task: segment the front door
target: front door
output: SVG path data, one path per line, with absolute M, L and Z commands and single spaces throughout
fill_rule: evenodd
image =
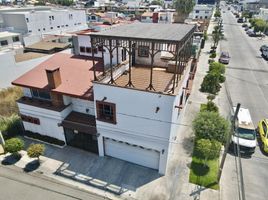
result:
M 85 133 L 77 131 L 75 131 L 71 129 L 65 128 L 64 130 L 66 142 L 68 146 L 69 145 L 78 148 L 88 151 L 96 153 L 98 153 L 98 147 L 97 136 L 95 135 Z

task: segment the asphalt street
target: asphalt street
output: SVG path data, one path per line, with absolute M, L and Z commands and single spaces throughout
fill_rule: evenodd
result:
M 58 181 L 48 179 L 41 175 L 37 174 L 32 174 L 22 173 L 22 170 L 15 167 L 4 167 L 0 165 L 0 199 L 3 200 L 33 200 L 31 199 L 38 200 L 102 200 L 106 198 L 95 195 L 83 190 L 78 189 L 78 188 L 61 183 L 57 182 Z
M 260 119 L 268 117 L 268 62 L 262 58 L 259 49 L 262 44 L 268 44 L 268 38 L 262 39 L 249 37 L 244 30 L 241 25 L 236 22 L 237 20 L 231 12 L 226 10 L 223 14 L 223 20 L 224 32 L 226 39 L 222 41 L 220 47 L 221 51 L 228 51 L 231 57 L 230 63 L 227 67 L 226 76 L 226 86 L 232 101 L 232 105 L 236 105 L 237 103 L 241 103 L 241 107 L 248 108 L 250 111 L 255 127 Z M 268 157 L 261 152 L 258 145 L 255 152 L 251 158 L 242 158 L 242 165 L 245 188 L 246 200 L 262 200 L 267 199 L 268 193 L 267 187 L 268 183 Z M 237 181 L 234 156 L 228 155 L 226 160 L 224 172 L 224 180 L 223 199 L 238 199 L 237 188 L 235 183 Z

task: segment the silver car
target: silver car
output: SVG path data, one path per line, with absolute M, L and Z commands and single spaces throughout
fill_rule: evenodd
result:
M 230 57 L 228 52 L 222 52 L 219 59 L 219 62 L 223 64 L 229 64 Z

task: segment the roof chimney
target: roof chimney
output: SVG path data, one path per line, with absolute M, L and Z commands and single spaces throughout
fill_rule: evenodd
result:
M 61 83 L 60 69 L 59 67 L 56 67 L 52 68 L 47 68 L 46 71 L 47 78 L 48 80 L 48 84 L 50 89 L 54 89 L 58 87 Z

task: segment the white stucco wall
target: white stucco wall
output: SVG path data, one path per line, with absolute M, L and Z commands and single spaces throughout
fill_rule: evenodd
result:
M 28 33 L 34 35 L 40 35 L 44 33 L 59 33 L 62 31 L 72 31 L 85 29 L 87 28 L 86 19 L 86 15 L 85 10 L 55 10 L 50 10 L 43 11 L 23 12 L 15 12 L 3 13 L 4 25 L 10 27 L 14 27 L 15 30 L 24 33 Z M 55 18 L 49 18 L 49 16 L 53 16 Z
M 23 88 L 23 92 L 24 96 L 32 98 L 30 97 L 32 97 L 31 90 L 30 88 Z
M 108 137 L 123 140 L 132 144 L 142 145 L 143 147 L 154 149 L 160 152 L 164 149 L 164 154 L 160 153 L 160 158 L 159 173 L 165 174 L 167 161 L 167 157 L 169 145 L 170 132 L 172 117 L 173 107 L 175 96 L 165 95 L 143 91 L 133 90 L 94 83 L 94 94 L 95 100 L 101 100 L 105 97 L 107 97 L 107 102 L 116 103 L 116 124 L 112 124 L 104 122 L 97 121 L 97 130 L 100 135 L 98 139 L 99 141 L 100 148 L 102 147 L 102 141 L 103 137 Z M 101 155 L 103 155 L 103 149 L 98 149 Z M 156 107 L 161 109 L 156 113 Z
M 82 113 L 91 115 L 95 115 L 95 111 L 94 102 L 92 101 L 85 100 L 76 98 L 72 98 L 72 107 L 73 111 L 79 112 Z
M 21 103 L 18 103 L 19 110 L 21 114 L 37 118 L 40 120 L 40 125 L 38 125 L 23 121 L 24 128 L 29 131 L 34 132 L 56 138 L 60 140 L 65 141 L 65 139 L 63 127 L 57 125 L 71 112 L 71 108 L 70 106 L 64 109 L 63 111 L 59 112 L 54 111 L 37 107 L 32 106 Z
M 92 56 L 92 53 L 82 52 L 80 51 L 80 47 L 91 47 L 90 36 L 88 35 L 78 35 L 78 47 L 79 55 L 88 56 Z M 110 55 L 108 50 L 105 46 L 104 48 L 105 52 L 104 53 L 104 64 L 105 66 L 109 66 L 110 64 Z M 117 63 L 116 50 L 115 48 L 113 51 L 112 64 L 115 65 Z M 122 60 L 122 48 L 118 48 L 118 56 L 119 64 Z M 97 54 L 94 54 L 95 57 L 102 58 L 102 52 L 100 51 L 99 50 Z M 127 57 L 128 59 L 128 56 Z
M 159 67 L 167 67 L 168 63 L 168 62 L 161 59 L 161 52 L 158 52 L 154 57 L 154 66 Z M 149 57 L 140 57 L 138 54 L 138 50 L 136 50 L 136 64 L 147 65 L 151 65 L 151 59 L 150 55 Z

